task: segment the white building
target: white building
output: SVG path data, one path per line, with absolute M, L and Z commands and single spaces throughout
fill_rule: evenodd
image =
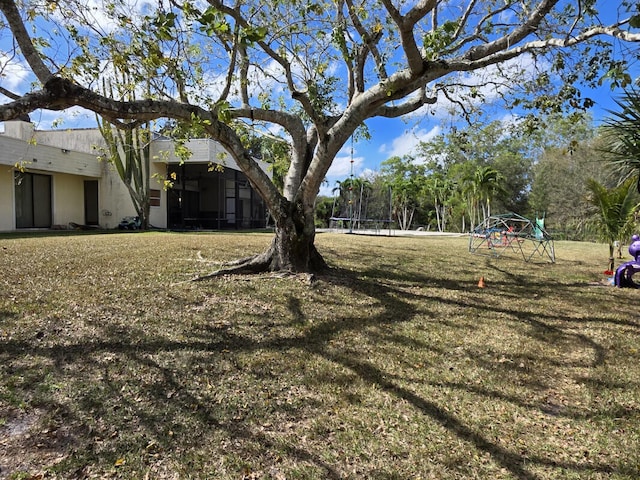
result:
M 104 142 L 98 129 L 84 129 L 41 131 L 34 129 L 30 122 L 13 121 L 4 123 L 4 133 L 0 134 L 0 232 L 27 229 L 69 228 L 73 224 L 95 226 L 107 229 L 116 228 L 123 217 L 136 215 L 129 193 L 110 163 L 99 159 Z M 265 227 L 266 210 L 263 202 L 250 186 L 247 179 L 224 148 L 215 141 L 207 139 L 192 140 L 186 144 L 193 155 L 182 164 L 174 154 L 172 141 L 158 138 L 151 143 L 151 200 L 150 224 L 158 228 L 202 228 L 206 229 L 253 228 Z M 171 177 L 172 172 L 176 179 L 172 188 L 164 190 L 162 179 Z M 213 164 L 223 164 L 223 170 L 210 168 Z M 267 164 L 261 165 L 267 172 Z

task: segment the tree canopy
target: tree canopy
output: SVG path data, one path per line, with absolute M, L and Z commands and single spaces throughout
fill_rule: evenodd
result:
M 598 82 L 604 75 L 616 82 L 627 82 L 626 59 L 616 57 L 612 42 L 639 41 L 637 3 L 627 0 L 616 2 L 620 16 L 605 24 L 599 19 L 611 17 L 611 2 L 550 0 L 506 0 L 502 2 L 469 0 L 359 1 L 233 0 L 130 2 L 126 0 L 111 0 L 100 4 L 63 0 L 53 2 L 0 0 L 4 32 L 12 41 L 4 43 L 2 68 L 5 74 L 18 64 L 32 81 L 30 90 L 21 85 L 14 92 L 5 81 L 1 91 L 11 100 L 0 106 L 0 120 L 14 119 L 39 109 L 59 110 L 75 106 L 84 107 L 128 129 L 153 119 L 170 118 L 195 126 L 225 146 L 267 204 L 277 226 L 273 247 L 241 266 L 247 270 L 280 269 L 299 271 L 322 268 L 325 264 L 314 244 L 314 203 L 323 180 L 336 155 L 354 133 L 373 117 L 402 117 L 442 102 L 469 116 L 485 97 L 503 97 L 510 102 L 544 110 L 590 106 L 575 86 L 575 81 Z M 259 131 L 275 131 L 289 142 L 290 162 L 281 191 L 258 165 L 238 128 L 239 123 Z M 141 91 L 140 101 L 100 93 L 100 79 L 116 70 L 126 73 L 128 89 Z

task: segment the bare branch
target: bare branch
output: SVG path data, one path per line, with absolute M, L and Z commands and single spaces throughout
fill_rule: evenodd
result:
M 342 57 L 345 63 L 347 74 L 347 84 L 348 98 L 350 99 L 355 95 L 356 87 L 356 83 L 360 84 L 363 80 L 359 73 L 359 68 L 356 70 L 345 46 L 346 42 L 345 40 L 345 44 L 341 44 L 339 48 L 341 51 Z M 344 2 L 341 1 L 337 6 L 337 17 L 336 22 L 341 28 L 346 24 L 342 8 Z M 341 34 L 346 37 L 346 32 Z M 357 81 L 355 77 L 359 77 Z
M 441 90 L 448 101 L 456 105 L 462 110 L 464 118 L 468 118 L 471 114 L 464 102 L 461 101 L 451 96 L 446 88 L 444 88 Z
M 422 73 L 424 68 L 422 55 L 414 37 L 414 26 L 436 7 L 438 2 L 437 0 L 421 0 L 404 16 L 397 10 L 390 0 L 382 0 L 382 3 L 396 24 L 398 28 L 403 49 L 407 58 L 408 65 L 413 74 L 418 75 Z
M 459 38 L 462 32 L 467 25 L 468 20 L 478 0 L 470 0 L 464 13 L 458 22 L 457 28 L 453 35 L 454 40 Z
M 419 0 L 416 4 L 404 17 L 404 21 L 413 28 L 416 24 L 422 20 L 427 14 L 436 8 L 440 0 Z
M 363 48 L 358 63 L 358 68 L 360 79 L 358 91 L 364 91 L 364 81 L 363 77 L 364 65 L 366 59 L 367 51 L 371 52 L 375 62 L 377 70 L 381 79 L 385 79 L 388 77 L 383 59 L 378 49 L 377 44 L 382 37 L 381 32 L 371 34 L 366 31 L 359 18 L 354 7 L 352 0 L 347 0 L 348 9 L 351 21 L 358 33 L 365 43 L 366 49 Z
M 477 57 L 478 50 L 473 49 L 464 56 L 464 58 L 453 60 L 448 62 L 449 66 L 454 70 L 463 71 L 468 71 L 499 63 L 518 57 L 527 52 L 541 51 L 551 48 L 560 48 L 574 46 L 583 43 L 592 38 L 600 36 L 609 36 L 631 42 L 640 42 L 640 33 L 632 33 L 620 28 L 625 22 L 621 22 L 612 26 L 600 26 L 592 27 L 571 38 L 551 38 L 544 40 L 537 40 L 529 42 L 517 47 L 496 52 L 481 58 Z M 475 60 L 469 61 L 472 56 Z
M 395 118 L 414 112 L 425 105 L 435 104 L 438 99 L 437 95 L 427 96 L 426 87 L 422 87 L 419 91 L 419 95 L 412 98 L 397 106 L 392 106 L 384 105 L 378 108 L 376 112 L 376 115 L 387 118 Z
M 34 46 L 24 24 L 15 2 L 11 0 L 0 0 L 0 9 L 5 16 L 16 40 L 27 62 L 40 82 L 44 84 L 54 75 L 44 63 L 40 55 Z
M 230 91 L 233 80 L 233 77 L 237 61 L 239 50 L 239 44 L 238 40 L 239 36 L 239 28 L 237 25 L 234 34 L 234 40 L 233 45 L 231 48 L 231 52 L 229 65 L 227 69 L 227 74 L 224 88 L 219 97 L 219 100 L 223 100 L 227 99 Z M 246 80 L 246 72 L 248 68 L 246 64 L 246 50 L 241 53 L 240 67 L 241 73 L 241 86 L 242 84 L 242 79 Z M 248 95 L 246 95 L 246 84 L 245 88 L 242 92 L 242 98 L 245 103 L 248 104 Z M 243 73 L 245 74 L 243 78 Z
M 269 44 L 262 39 L 257 42 L 266 54 L 274 60 L 284 69 L 288 87 L 290 89 L 292 98 L 300 103 L 308 115 L 315 120 L 319 120 L 308 96 L 303 92 L 298 90 L 293 80 L 293 74 L 290 62 L 271 48 Z M 221 0 L 207 0 L 210 5 L 234 19 L 240 25 L 247 28 L 250 26 L 249 22 L 244 18 L 238 10 L 225 6 Z
M 466 53 L 466 58 L 473 61 L 482 58 L 488 57 L 498 52 L 508 49 L 513 45 L 516 45 L 537 29 L 539 24 L 560 0 L 542 0 L 535 10 L 530 14 L 528 19 L 520 26 L 514 29 L 511 33 L 493 41 L 483 45 L 473 47 Z
M 21 96 L 12 92 L 5 88 L 1 86 L 0 87 L 0 93 L 13 100 L 17 100 L 21 98 Z
M 574 20 L 573 24 L 572 25 L 568 31 L 566 35 L 566 39 L 569 39 L 573 31 L 576 27 L 578 23 L 582 18 L 583 14 L 582 13 L 582 5 L 581 0 L 577 0 L 578 6 L 578 14 Z

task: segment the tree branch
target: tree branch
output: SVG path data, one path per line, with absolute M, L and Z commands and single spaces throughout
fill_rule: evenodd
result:
M 21 98 L 21 96 L 12 92 L 5 88 L 1 86 L 0 87 L 0 93 L 13 100 L 17 100 Z
M 378 49 L 377 44 L 382 37 L 382 32 L 375 33 L 372 35 L 367 32 L 356 13 L 352 0 L 347 0 L 349 15 L 352 23 L 356 30 L 363 40 L 366 46 L 361 53 L 358 60 L 358 70 L 359 74 L 358 89 L 360 92 L 364 91 L 364 66 L 367 55 L 367 51 L 371 52 L 375 62 L 377 70 L 382 80 L 388 77 L 383 59 Z
M 292 98 L 300 103 L 307 114 L 315 121 L 320 121 L 314 108 L 308 96 L 303 92 L 297 89 L 293 80 L 293 74 L 290 62 L 271 48 L 269 44 L 263 40 L 258 40 L 257 43 L 267 55 L 277 62 L 284 70 L 287 83 Z M 239 9 L 235 9 L 225 6 L 221 0 L 207 0 L 210 5 L 234 19 L 241 27 L 249 28 L 250 24 L 241 14 Z
M 26 29 L 18 9 L 14 1 L 10 0 L 0 0 L 0 9 L 3 13 L 22 52 L 27 62 L 40 82 L 44 84 L 54 75 L 44 63 L 40 55 L 33 44 L 30 36 Z
M 231 48 L 231 54 L 225 82 L 225 86 L 219 97 L 220 100 L 227 100 L 233 80 L 234 73 L 237 61 L 239 50 L 238 40 L 239 36 L 239 28 L 237 25 L 234 34 L 234 40 L 233 45 Z M 243 72 L 245 75 L 244 79 L 246 80 L 246 72 L 248 68 L 246 60 L 246 50 L 240 52 L 241 56 L 240 62 L 241 80 L 241 86 L 242 84 Z M 246 98 L 246 104 L 248 104 L 248 95 L 246 95 L 246 84 L 244 89 L 241 88 L 241 96 L 244 102 Z
M 542 0 L 535 10 L 530 14 L 528 19 L 520 26 L 514 29 L 514 31 L 495 40 L 486 44 L 474 47 L 469 50 L 466 55 L 467 59 L 474 61 L 481 58 L 486 58 L 498 52 L 509 49 L 511 45 L 516 45 L 537 29 L 540 23 L 560 0 Z
M 285 200 L 267 175 L 247 152 L 238 136 L 232 128 L 219 120 L 215 113 L 196 106 L 172 100 L 138 100 L 126 102 L 117 101 L 95 93 L 64 78 L 52 77 L 46 83 L 43 90 L 25 95 L 20 99 L 0 107 L 0 120 L 10 120 L 40 108 L 57 110 L 77 106 L 84 107 L 112 121 L 120 119 L 130 119 L 140 122 L 166 117 L 188 121 L 199 119 L 209 135 L 225 147 L 231 154 L 236 162 L 247 176 L 255 190 L 260 194 L 276 219 L 282 210 L 282 204 Z
M 408 100 L 400 105 L 394 106 L 382 105 L 376 110 L 375 115 L 387 118 L 396 118 L 413 112 L 425 105 L 431 105 L 436 103 L 438 99 L 437 95 L 433 96 L 427 96 L 426 87 L 420 87 L 419 95 Z
M 583 43 L 592 38 L 605 35 L 631 42 L 640 42 L 640 33 L 631 33 L 619 27 L 626 22 L 622 22 L 608 27 L 602 26 L 592 27 L 571 38 L 551 38 L 544 40 L 537 40 L 529 42 L 517 47 L 496 52 L 484 57 L 478 57 L 476 47 L 459 59 L 454 59 L 447 62 L 453 70 L 464 71 L 471 71 L 518 57 L 527 52 L 540 51 L 553 47 L 558 48 L 574 46 Z M 475 61 L 470 59 L 475 57 Z
M 340 42 L 338 48 L 344 61 L 347 73 L 347 94 L 349 99 L 354 97 L 356 90 L 356 83 L 360 83 L 363 79 L 359 78 L 359 66 L 355 68 L 346 47 L 346 33 L 344 27 L 346 23 L 342 9 L 344 1 L 340 1 L 337 5 L 337 18 L 336 23 L 342 28 L 338 29 L 334 28 L 334 35 L 341 34 L 344 42 Z
M 279 125 L 285 129 L 291 138 L 292 144 L 292 154 L 295 158 L 296 152 L 303 152 L 305 156 L 308 151 L 307 134 L 303 122 L 298 116 L 281 111 L 257 108 L 246 107 L 231 110 L 231 114 L 233 118 L 251 118 L 252 120 L 268 122 Z M 306 170 L 306 165 L 303 159 L 292 158 L 291 165 L 285 178 L 283 195 L 287 200 L 292 201 L 299 186 L 302 178 Z
M 437 6 L 438 0 L 419 0 L 415 6 L 404 16 L 397 10 L 390 0 L 382 0 L 382 3 L 398 27 L 402 46 L 406 56 L 409 68 L 414 75 L 418 75 L 422 74 L 424 66 L 421 53 L 414 36 L 414 26 Z

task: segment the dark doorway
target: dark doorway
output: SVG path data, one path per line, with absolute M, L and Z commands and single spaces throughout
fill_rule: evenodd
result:
M 23 172 L 16 171 L 14 176 L 15 194 L 16 222 L 16 228 L 50 228 L 52 221 L 51 178 L 51 176 L 46 175 Z
M 98 189 L 98 180 L 84 180 L 84 198 L 85 220 L 85 225 L 99 225 Z

